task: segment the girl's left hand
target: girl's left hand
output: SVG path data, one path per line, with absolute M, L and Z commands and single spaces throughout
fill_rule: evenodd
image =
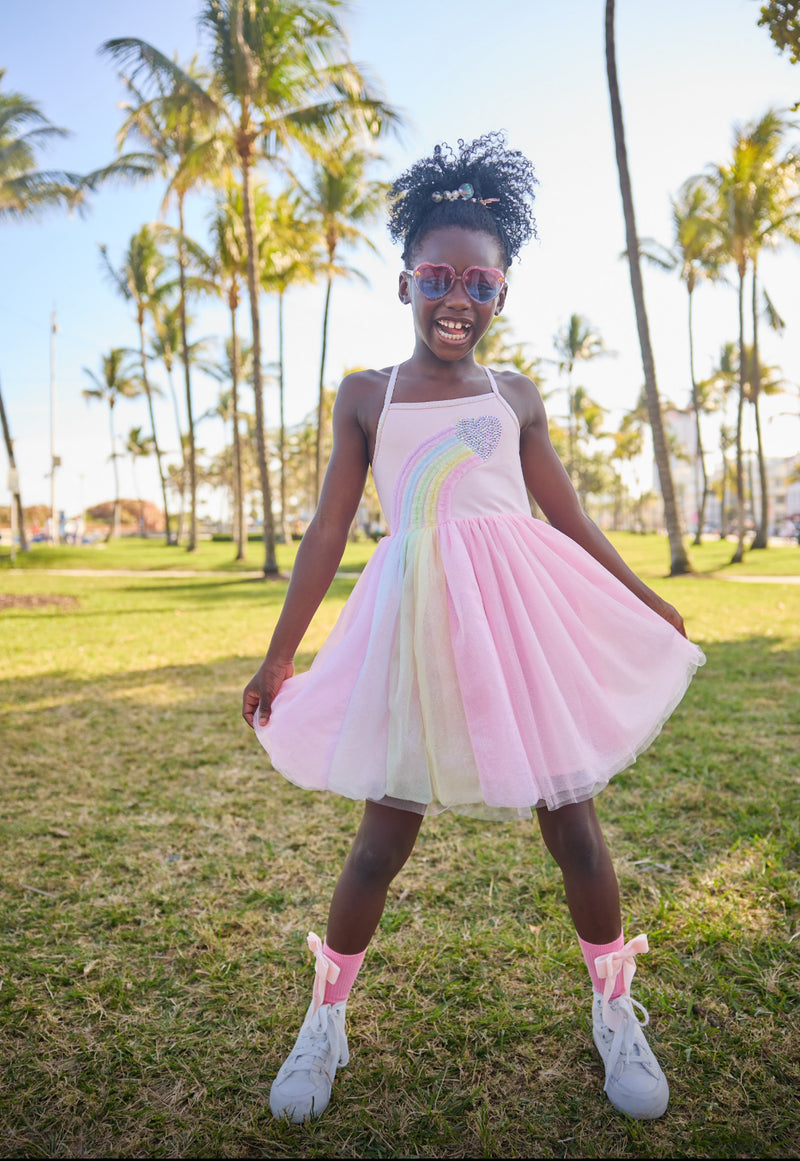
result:
M 265 659 L 260 668 L 245 688 L 243 695 L 242 715 L 249 726 L 254 729 L 254 718 L 258 711 L 259 725 L 265 726 L 269 718 L 273 701 L 284 681 L 294 674 L 293 661 L 275 662 Z
M 681 615 L 676 608 L 662 598 L 657 597 L 656 601 L 652 602 L 651 606 L 655 612 L 672 625 L 682 636 L 687 637 L 683 619 Z

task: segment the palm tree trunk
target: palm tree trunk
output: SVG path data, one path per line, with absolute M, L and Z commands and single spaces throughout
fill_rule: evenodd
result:
M 239 355 L 238 340 L 236 325 L 236 313 L 238 306 L 238 294 L 234 283 L 231 287 L 229 298 L 229 305 L 231 317 L 231 389 L 233 434 L 234 484 L 234 505 L 233 522 L 234 540 L 236 548 L 235 560 L 240 561 L 245 558 L 245 544 L 243 479 L 239 422 L 238 387 Z
M 728 444 L 726 440 L 725 428 L 721 425 L 720 430 L 720 450 L 722 467 L 721 471 L 720 522 L 720 527 L 719 540 L 726 540 L 727 532 L 726 507 L 727 493 L 728 466 L 727 453 Z
M 324 401 L 324 379 L 327 345 L 327 338 L 329 313 L 332 285 L 332 274 L 328 273 L 323 319 L 322 341 L 320 367 L 318 394 L 317 427 L 315 457 L 315 502 L 318 503 L 321 487 L 321 466 Z
M 750 546 L 751 549 L 767 548 L 768 542 L 769 508 L 769 488 L 763 444 L 760 411 L 760 366 L 758 342 L 757 271 L 757 258 L 754 254 L 752 281 L 753 353 L 751 377 L 751 398 L 754 410 L 760 483 L 760 516 L 755 536 Z
M 256 437 L 263 506 L 263 535 L 265 558 L 263 567 L 264 577 L 276 576 L 278 571 L 275 555 L 275 541 L 271 491 L 267 461 L 263 398 L 260 326 L 258 295 L 259 282 L 256 273 L 257 253 L 255 239 L 255 227 L 250 186 L 250 167 L 243 151 L 241 160 L 243 204 L 247 250 L 247 276 L 251 315 L 253 358 L 253 383 L 256 418 Z
M 737 546 L 730 563 L 739 563 L 743 560 L 745 531 L 745 502 L 743 448 L 743 412 L 746 384 L 746 361 L 744 331 L 744 283 L 746 272 L 746 259 L 741 259 L 738 265 L 739 282 L 738 295 L 739 327 L 739 394 L 737 406 L 736 445 L 736 493 L 737 515 Z
M 638 240 L 624 135 L 624 129 L 616 66 L 614 35 L 614 0 L 606 0 L 605 25 L 607 71 L 617 163 L 625 222 L 628 260 L 644 373 L 647 402 L 656 462 L 664 505 L 664 511 L 671 556 L 670 575 L 679 575 L 691 571 L 682 533 L 671 474 L 668 451 L 664 432 L 641 275 Z
M 185 450 L 182 434 L 178 403 L 173 378 L 171 361 L 164 360 L 167 373 L 168 385 L 173 406 L 178 444 L 180 449 L 182 470 L 180 478 L 179 497 L 180 495 L 177 530 L 174 539 L 170 542 L 179 545 L 182 541 L 184 532 L 185 516 L 185 492 L 184 481 L 187 475 L 187 468 Z
M 115 487 L 112 520 L 108 538 L 118 538 L 120 527 L 120 493 L 115 434 L 113 419 L 114 406 L 113 399 L 109 404 L 109 425 L 111 448 L 111 456 Z
M 688 294 L 688 330 L 692 407 L 694 414 L 696 438 L 695 463 L 695 490 L 697 519 L 694 544 L 700 546 L 705 519 L 705 511 L 708 492 L 708 482 L 702 440 L 700 417 L 701 409 L 694 365 L 693 316 L 693 292 L 690 286 Z
M 15 480 L 17 470 L 14 455 L 13 446 L 3 401 L 2 391 L 0 388 L 0 422 L 2 423 L 3 435 L 8 458 L 10 471 L 14 474 Z M 17 485 L 13 489 L 12 502 L 16 505 L 20 551 L 28 551 L 23 512 L 19 487 Z
M 166 485 L 160 450 L 157 438 L 151 388 L 148 381 L 143 320 L 143 312 L 140 307 L 137 319 L 138 323 L 140 343 L 140 354 L 142 369 L 142 377 L 146 396 L 154 448 L 158 469 L 164 508 L 166 544 L 170 544 L 170 518 L 168 508 Z
M 198 530 L 197 525 L 196 486 L 196 456 L 188 340 L 187 335 L 185 268 L 186 264 L 183 240 L 184 231 L 183 196 L 178 198 L 180 238 L 178 248 L 180 295 L 179 305 L 181 336 L 181 353 L 184 371 L 189 450 L 190 528 L 187 551 L 191 552 L 196 551 Z
M 292 538 L 288 525 L 286 507 L 286 469 L 285 404 L 284 361 L 284 291 L 280 289 L 278 297 L 279 387 L 280 428 L 279 447 L 280 469 L 280 527 L 284 543 L 288 544 Z

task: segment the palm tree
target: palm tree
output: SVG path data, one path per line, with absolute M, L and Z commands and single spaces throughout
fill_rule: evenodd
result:
M 88 402 L 95 399 L 107 404 L 109 411 L 109 429 L 115 488 L 112 524 L 108 535 L 116 538 L 119 534 L 120 518 L 120 494 L 115 431 L 114 426 L 114 409 L 121 398 L 133 398 L 143 393 L 143 383 L 131 364 L 131 352 L 121 348 L 113 348 L 101 360 L 101 371 L 99 375 L 84 366 L 83 370 L 94 386 L 82 391 L 84 399 Z
M 81 206 L 87 187 L 84 178 L 77 174 L 61 171 L 41 171 L 36 168 L 38 153 L 50 140 L 69 136 L 68 131 L 52 124 L 35 103 L 16 91 L 0 92 L 0 219 L 17 220 L 36 217 L 53 208 L 72 209 Z M 0 69 L 0 86 L 5 75 L 5 69 Z
M 171 70 L 158 67 L 159 54 L 154 50 L 155 57 L 146 73 L 155 90 L 149 97 L 137 87 L 134 76 L 121 75 L 131 100 L 122 106 L 127 115 L 117 135 L 118 165 L 128 162 L 135 166 L 133 177 L 161 175 L 169 180 L 162 204 L 162 214 L 174 199 L 179 227 L 171 236 L 176 246 L 179 290 L 178 313 L 188 427 L 188 446 L 187 461 L 190 498 L 190 531 L 186 551 L 195 551 L 197 544 L 196 483 L 193 407 L 187 320 L 187 250 L 185 224 L 185 198 L 194 186 L 208 179 L 210 160 L 201 150 L 213 137 L 215 110 L 202 85 L 210 79 L 199 70 L 193 59 L 184 70 L 177 65 Z M 119 62 L 132 59 L 125 46 L 130 42 L 109 41 L 99 50 Z M 144 150 L 127 156 L 121 153 L 129 139 Z M 142 47 L 142 60 L 136 62 L 135 74 L 143 67 L 148 55 L 146 42 L 135 42 Z
M 154 453 L 155 445 L 152 436 L 145 436 L 141 426 L 137 426 L 130 429 L 126 440 L 125 449 L 131 459 L 131 466 L 135 492 L 139 504 L 140 518 L 140 531 L 144 532 L 145 525 L 144 520 L 143 503 L 141 496 L 136 473 L 136 463 L 138 459 L 148 457 Z
M 373 90 L 357 67 L 345 56 L 346 36 L 336 14 L 341 0 L 205 0 L 200 17 L 201 26 L 210 34 L 215 77 L 213 87 L 203 91 L 183 70 L 147 42 L 132 38 L 109 41 L 103 47 L 114 59 L 179 86 L 186 97 L 219 117 L 220 128 L 210 141 L 196 150 L 199 159 L 215 149 L 218 165 L 224 153 L 228 164 L 239 166 L 247 243 L 247 278 L 254 357 L 254 389 L 259 463 L 264 510 L 263 531 L 265 551 L 264 576 L 277 576 L 272 499 L 268 468 L 263 402 L 262 355 L 259 308 L 260 270 L 251 192 L 252 171 L 260 154 L 273 165 L 292 142 L 313 153 L 324 139 L 348 123 L 362 123 L 374 137 L 400 118 Z M 192 170 L 193 158 L 187 158 L 186 169 Z
M 622 465 L 631 463 L 642 454 L 644 443 L 643 428 L 647 421 L 646 405 L 642 399 L 639 406 L 625 413 L 616 432 L 610 433 L 613 444 L 608 456 L 609 462 L 613 465 L 616 460 Z M 622 528 L 622 499 L 625 490 L 621 474 L 615 470 L 615 490 L 614 494 L 615 506 L 612 526 L 616 529 Z
M 144 226 L 131 238 L 121 266 L 117 269 L 110 263 L 106 246 L 100 247 L 105 268 L 120 296 L 134 304 L 139 338 L 139 354 L 141 365 L 142 382 L 146 396 L 153 443 L 158 469 L 165 519 L 165 533 L 167 544 L 175 543 L 171 529 L 167 498 L 166 482 L 161 453 L 157 437 L 153 400 L 156 389 L 149 383 L 144 325 L 147 313 L 153 317 L 157 313 L 167 287 L 164 282 L 166 262 L 157 245 L 153 230 L 148 226 Z
M 750 388 L 760 431 L 758 405 L 760 386 L 758 340 L 758 260 L 762 248 L 779 246 L 785 240 L 800 241 L 800 212 L 799 163 L 793 151 L 779 156 L 788 123 L 781 113 L 771 108 L 757 121 L 734 127 L 733 149 L 730 163 L 710 167 L 709 186 L 716 197 L 716 220 L 727 258 L 735 263 L 738 279 L 739 349 L 739 392 L 736 429 L 737 513 L 738 539 L 732 562 L 741 562 L 744 552 L 745 522 L 745 492 L 742 438 L 744 404 L 747 397 L 747 364 L 745 334 L 745 283 L 748 267 L 752 268 L 753 380 Z M 768 503 L 766 472 L 762 459 L 762 506 L 760 527 L 752 546 L 766 547 Z
M 644 372 L 648 411 L 653 440 L 654 451 L 664 505 L 664 513 L 670 549 L 670 575 L 679 575 L 690 571 L 690 565 L 683 538 L 669 462 L 669 453 L 665 436 L 644 296 L 640 264 L 638 238 L 624 135 L 624 127 L 617 75 L 614 33 L 614 0 L 606 0 L 605 17 L 606 61 L 616 156 L 625 223 L 629 270 Z
M 508 367 L 532 379 L 543 395 L 544 375 L 541 365 L 542 361 L 538 356 L 526 354 L 527 343 L 511 341 L 511 324 L 506 316 L 501 315 L 494 318 L 490 327 L 485 333 L 477 345 L 475 353 L 480 363 L 490 367 Z
M 719 281 L 725 257 L 713 211 L 713 200 L 707 183 L 703 178 L 693 177 L 683 183 L 676 198 L 671 199 L 673 232 L 672 248 L 659 247 L 643 239 L 640 244 L 641 256 L 664 269 L 677 270 L 687 289 L 688 307 L 688 332 L 691 406 L 695 424 L 695 495 L 697 519 L 693 544 L 699 545 L 705 520 L 705 510 L 709 489 L 701 427 L 701 414 L 705 409 L 695 370 L 693 309 L 695 289 L 701 280 Z
M 357 271 L 336 262 L 342 248 L 351 248 L 360 243 L 377 253 L 377 248 L 364 233 L 362 227 L 376 218 L 381 208 L 387 184 L 366 178 L 367 167 L 376 159 L 349 130 L 328 146 L 313 162 L 310 189 L 303 189 L 307 210 L 312 221 L 316 224 L 323 242 L 325 257 L 322 267 L 325 273 L 326 287 L 323 315 L 317 413 L 318 423 L 315 458 L 315 492 L 318 500 L 321 484 L 321 449 L 325 370 L 332 284 L 336 276 L 363 276 Z
M 241 292 L 247 277 L 247 242 L 244 224 L 244 208 L 241 188 L 230 183 L 224 196 L 218 201 L 211 221 L 210 230 L 213 246 L 210 265 L 217 291 L 226 302 L 230 315 L 231 332 L 226 347 L 226 373 L 231 384 L 231 417 L 233 432 L 234 509 L 234 539 L 237 560 L 244 560 L 246 541 L 246 523 L 244 507 L 243 473 L 240 422 L 239 383 L 241 376 L 242 355 L 237 325 L 237 314 L 241 299 Z M 260 249 L 265 239 L 271 210 L 271 200 L 263 189 L 255 189 L 253 193 L 254 211 L 253 215 Z
M 576 402 L 576 389 L 573 384 L 573 372 L 576 363 L 589 361 L 602 355 L 609 354 L 599 333 L 595 331 L 585 317 L 577 314 L 572 314 L 568 322 L 554 337 L 554 346 L 558 355 L 558 369 L 567 374 L 567 393 L 568 397 L 567 420 L 568 443 L 567 468 L 574 485 L 577 485 L 577 474 L 578 452 L 577 443 L 579 418 Z
M 224 355 L 217 365 L 208 367 L 208 373 L 220 383 L 230 384 L 230 390 L 221 392 L 216 406 L 203 413 L 201 419 L 215 417 L 231 423 L 232 431 L 233 521 L 233 536 L 237 560 L 246 559 L 247 525 L 245 509 L 244 466 L 245 455 L 241 427 L 241 422 L 244 417 L 239 405 L 238 391 L 240 382 L 252 381 L 252 353 L 249 345 L 244 345 L 235 329 L 224 344 Z
M 0 387 L 0 420 L 9 463 L 9 482 L 12 495 L 12 502 L 16 508 L 18 533 L 21 551 L 28 551 L 28 547 L 25 530 L 24 517 L 13 443 L 11 436 L 2 395 L 2 390 Z M 12 561 L 13 559 L 13 543 L 12 545 Z
M 268 293 L 275 294 L 277 298 L 279 419 L 278 452 L 280 477 L 279 486 L 279 524 L 282 542 L 288 543 L 291 537 L 287 516 L 287 442 L 285 414 L 284 306 L 286 294 L 292 286 L 311 282 L 323 264 L 319 233 L 314 223 L 307 221 L 295 191 L 283 191 L 273 199 L 271 212 L 272 228 L 266 238 L 262 253 L 261 288 Z
M 42 112 L 37 104 L 18 92 L 1 90 L 6 70 L 0 68 L 0 221 L 18 221 L 37 218 L 50 209 L 71 209 L 81 206 L 87 189 L 83 178 L 76 174 L 60 171 L 43 171 L 37 169 L 38 154 L 50 141 L 68 136 L 68 131 L 53 125 Z M 27 551 L 23 511 L 12 441 L 4 406 L 0 394 L 0 416 L 2 420 L 3 436 L 14 483 L 12 501 L 17 510 L 21 551 Z

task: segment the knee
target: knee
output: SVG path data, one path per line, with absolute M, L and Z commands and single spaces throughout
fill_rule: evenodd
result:
M 552 812 L 541 828 L 549 851 L 561 868 L 580 875 L 594 876 L 608 857 L 607 849 L 596 816 L 570 807 Z
M 387 887 L 405 862 L 406 853 L 389 844 L 378 844 L 367 841 L 358 841 L 351 850 L 348 860 L 349 870 L 364 888 Z

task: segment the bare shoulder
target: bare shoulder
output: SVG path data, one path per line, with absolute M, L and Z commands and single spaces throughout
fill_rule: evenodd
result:
M 377 428 L 384 402 L 391 372 L 391 367 L 381 369 L 362 369 L 352 372 L 344 377 L 338 389 L 335 406 L 335 413 L 339 419 L 345 422 L 354 421 L 361 429 L 366 439 L 371 459 Z
M 346 406 L 351 406 L 365 399 L 370 399 L 378 395 L 383 400 L 391 372 L 391 367 L 382 369 L 359 369 L 349 373 L 341 381 L 337 394 L 337 403 L 340 399 Z
M 522 433 L 526 430 L 546 423 L 546 413 L 540 392 L 532 379 L 519 372 L 510 370 L 494 371 L 495 379 L 501 394 L 517 415 Z

